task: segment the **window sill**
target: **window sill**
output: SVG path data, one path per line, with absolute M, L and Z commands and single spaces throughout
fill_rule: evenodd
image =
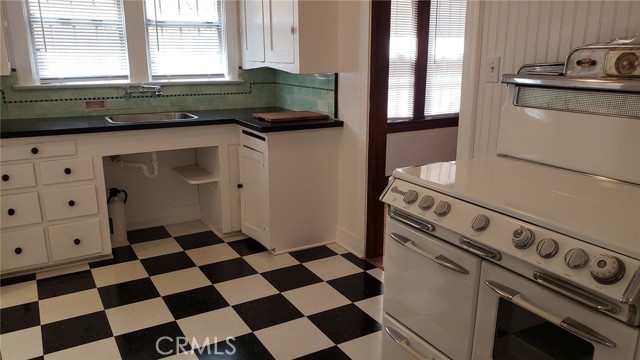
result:
M 457 114 L 453 116 L 425 119 L 387 122 L 387 134 L 391 133 L 395 133 L 416 131 L 434 129 L 458 126 L 458 122 L 459 118 Z
M 110 88 L 108 87 L 121 88 L 127 86 L 154 85 L 166 86 L 181 85 L 216 85 L 237 84 L 241 84 L 245 82 L 245 80 L 217 79 L 206 79 L 200 80 L 193 79 L 189 80 L 159 80 L 141 83 L 134 83 L 126 81 L 116 82 L 101 82 L 85 83 L 63 84 L 43 84 L 21 85 L 14 85 L 12 89 L 21 90 L 54 89 L 71 89 L 94 88 Z

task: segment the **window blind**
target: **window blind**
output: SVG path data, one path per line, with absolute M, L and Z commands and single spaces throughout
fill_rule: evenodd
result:
M 226 70 L 223 36 L 222 7 L 221 0 L 146 0 L 147 25 L 151 74 L 153 79 L 171 78 L 177 75 L 181 78 L 190 77 L 224 77 Z
M 391 0 L 391 23 L 389 57 L 388 111 L 387 109 L 387 118 L 405 118 L 412 117 L 413 113 L 416 60 L 417 48 L 417 2 L 410 0 Z
M 427 77 L 425 103 L 425 116 L 430 116 L 444 114 L 458 113 L 460 108 L 461 83 L 464 47 L 466 0 L 438 0 L 431 3 L 429 30 Z
M 128 79 L 128 63 L 123 18 L 122 0 L 27 0 L 27 7 L 38 75 L 42 83 L 84 81 L 112 79 Z

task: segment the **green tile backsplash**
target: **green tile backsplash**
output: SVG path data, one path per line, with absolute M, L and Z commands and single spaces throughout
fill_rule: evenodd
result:
M 303 110 L 320 112 L 333 116 L 335 112 L 335 74 L 322 74 L 302 75 L 292 74 L 268 68 L 243 70 L 244 82 L 239 84 L 162 85 L 162 97 L 136 93 L 131 99 L 122 98 L 122 87 L 100 87 L 69 89 L 14 89 L 15 75 L 0 77 L 1 92 L 0 117 L 6 119 L 116 114 L 123 113 L 222 109 L 250 107 L 277 106 L 295 110 Z M 106 110 L 84 110 L 84 100 L 105 100 L 107 105 Z

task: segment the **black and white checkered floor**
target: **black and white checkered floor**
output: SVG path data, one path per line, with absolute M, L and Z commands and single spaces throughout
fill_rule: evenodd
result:
M 349 359 L 379 359 L 383 272 L 334 244 L 277 256 L 272 255 L 252 238 L 226 242 L 217 237 L 199 221 L 134 231 L 129 234 L 129 243 L 113 249 L 114 259 L 76 267 L 72 273 L 53 271 L 3 280 L 0 295 L 0 352 L 3 360 L 24 359 L 153 359 L 167 357 L 183 359 Z

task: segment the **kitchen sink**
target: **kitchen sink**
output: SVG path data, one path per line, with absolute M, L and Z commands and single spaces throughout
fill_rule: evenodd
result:
M 162 113 L 151 113 L 129 114 L 106 116 L 106 120 L 112 123 L 136 123 L 159 122 L 169 121 L 190 120 L 197 119 L 198 117 L 192 114 L 184 112 L 166 112 Z

